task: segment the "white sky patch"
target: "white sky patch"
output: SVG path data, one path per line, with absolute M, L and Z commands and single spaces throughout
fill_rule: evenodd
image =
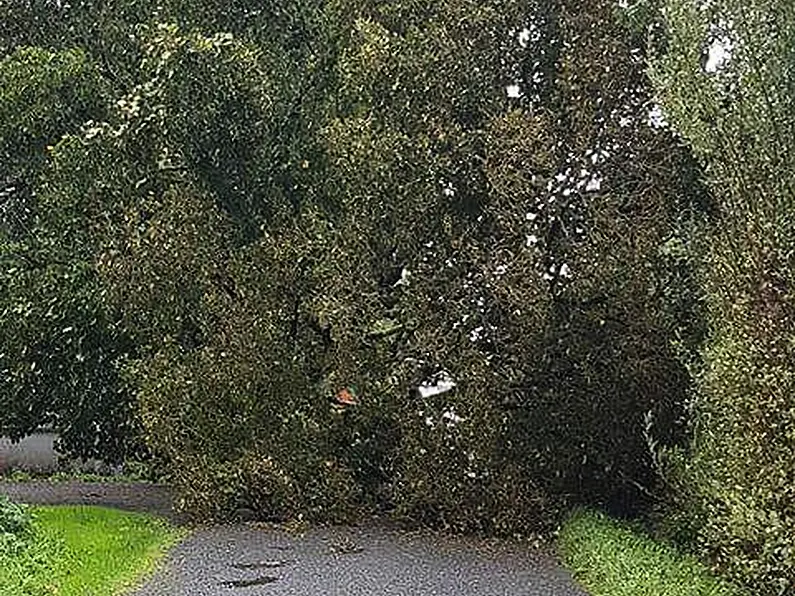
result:
M 655 104 L 650 110 L 648 116 L 648 123 L 650 127 L 657 128 L 663 128 L 668 126 L 668 122 L 666 118 L 663 110 L 660 105 Z
M 605 162 L 610 155 L 606 150 L 602 149 L 597 150 L 588 150 L 586 153 L 586 157 L 589 157 L 593 165 Z
M 484 326 L 478 326 L 470 331 L 469 336 L 469 340 L 474 343 L 480 340 L 482 336 L 484 330 Z
M 724 36 L 723 38 L 715 39 L 708 48 L 708 53 L 707 60 L 704 66 L 705 72 L 712 74 L 717 73 L 720 69 L 726 65 L 731 58 L 731 54 L 733 47 L 731 40 Z
M 442 415 L 442 419 L 448 427 L 454 426 L 466 420 L 462 417 L 456 414 L 454 410 L 451 408 L 445 411 Z
M 593 192 L 601 190 L 602 180 L 599 176 L 595 176 L 589 180 L 586 186 L 585 191 Z
M 525 28 L 520 31 L 518 35 L 518 39 L 519 43 L 522 48 L 526 48 L 530 40 L 531 36 L 531 32 L 529 28 Z
M 394 286 L 408 286 L 410 281 L 411 272 L 404 266 L 401 270 L 401 276 L 399 280 L 395 282 Z
M 509 98 L 519 98 L 523 95 L 520 86 L 517 84 L 512 84 L 507 86 L 506 87 L 506 93 Z

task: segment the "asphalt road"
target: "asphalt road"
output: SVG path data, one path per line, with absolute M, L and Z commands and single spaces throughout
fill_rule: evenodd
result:
M 373 519 L 354 527 L 312 527 L 300 531 L 277 525 L 253 523 L 199 528 L 169 553 L 157 572 L 129 596 L 525 596 L 587 596 L 548 553 L 525 543 L 457 537 L 428 531 L 410 532 L 382 520 Z M 147 484 L 75 482 L 0 482 L 0 492 L 18 501 L 30 503 L 100 505 L 153 513 L 181 521 L 173 510 L 173 499 L 169 487 Z
M 199 530 L 170 553 L 165 565 L 132 596 L 299 596 L 587 596 L 549 555 L 527 545 L 459 538 L 425 532 L 409 533 L 378 523 L 369 523 L 359 527 L 314 528 L 298 533 L 274 526 L 253 524 L 215 527 Z
M 46 481 L 9 482 L 0 480 L 0 495 L 5 495 L 17 502 L 46 505 L 93 505 L 154 514 L 178 523 L 185 521 L 185 517 L 174 511 L 172 490 L 167 486 L 148 483 L 61 481 L 54 482 Z

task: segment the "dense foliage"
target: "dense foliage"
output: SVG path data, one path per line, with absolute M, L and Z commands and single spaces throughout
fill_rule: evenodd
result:
M 0 499 L 0 537 L 6 537 L 3 535 L 22 535 L 29 531 L 32 523 L 30 514 L 26 507 L 11 501 L 3 495 Z
M 464 530 L 512 533 L 545 529 L 572 503 L 600 504 L 622 514 L 639 513 L 667 496 L 669 525 L 711 550 L 725 566 L 769 589 L 791 582 L 791 465 L 789 366 L 789 201 L 790 73 L 775 66 L 788 58 L 789 11 L 768 23 L 758 7 L 711 2 L 704 10 L 673 0 L 661 12 L 652 1 L 495 0 L 235 2 L 0 2 L 5 25 L 0 32 L 0 431 L 17 436 L 50 422 L 77 454 L 123 457 L 139 448 L 139 437 L 164 460 L 187 508 L 201 515 L 226 516 L 246 509 L 270 517 L 344 518 L 362 506 L 389 508 L 414 519 Z M 718 72 L 703 72 L 713 40 L 731 41 L 731 60 Z M 652 52 L 660 108 L 647 77 L 647 52 Z
M 444 2 L 422 15 L 377 5 L 360 14 L 346 12 L 352 28 L 338 64 L 344 100 L 327 130 L 333 194 L 344 199 L 335 225 L 339 239 L 327 254 L 330 295 L 322 297 L 339 355 L 336 363 L 379 398 L 379 410 L 395 406 L 401 439 L 395 495 L 404 507 L 454 523 L 505 531 L 538 520 L 538 514 L 560 497 L 600 502 L 625 512 L 639 505 L 642 490 L 653 490 L 652 467 L 643 432 L 645 418 L 653 419 L 658 441 L 673 442 L 689 378 L 670 347 L 677 322 L 664 294 L 680 282 L 658 254 L 690 207 L 676 164 L 687 174 L 687 160 L 668 133 L 649 124 L 642 51 L 619 27 L 592 27 L 611 20 L 611 4 L 560 5 L 553 14 L 515 2 L 473 3 Z M 427 399 L 406 399 L 406 388 L 448 373 L 458 384 L 455 393 Z M 396 330 L 375 345 L 373 331 L 380 321 Z M 560 55 L 549 63 L 543 56 L 558 44 Z M 351 272 L 349 262 L 367 264 Z
M 792 66 L 795 40 L 795 8 L 789 1 L 721 1 L 699 9 L 689 2 L 672 1 L 665 3 L 670 49 L 655 63 L 655 78 L 668 114 L 703 164 L 715 199 L 715 216 L 694 242 L 708 314 L 709 335 L 699 376 L 699 391 L 693 405 L 693 439 L 690 454 L 673 458 L 672 482 L 677 486 L 676 507 L 697 544 L 713 553 L 722 567 L 763 594 L 786 594 L 795 589 L 795 408 L 793 257 L 795 246 L 795 189 L 792 176 L 795 124 Z
M 47 423 L 59 429 L 65 449 L 79 456 L 118 459 L 136 450 L 132 395 L 122 384 L 116 370 L 115 362 L 133 349 L 112 312 L 102 306 L 95 274 L 84 260 L 73 259 L 61 238 L 47 237 L 40 228 L 42 209 L 39 195 L 46 180 L 49 166 L 48 153 L 62 135 L 78 132 L 85 121 L 104 117 L 108 100 L 105 83 L 84 51 L 78 48 L 58 50 L 22 46 L 0 59 L 0 199 L 0 288 L 0 411 L 0 432 L 18 438 Z

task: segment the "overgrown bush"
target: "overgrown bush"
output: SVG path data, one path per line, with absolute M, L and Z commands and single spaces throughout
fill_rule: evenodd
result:
M 12 502 L 7 496 L 0 496 L 0 534 L 11 534 L 20 535 L 26 533 L 31 529 L 32 521 L 31 515 L 25 506 Z
M 795 590 L 795 438 L 795 393 L 793 389 L 793 331 L 795 323 L 792 256 L 795 245 L 795 192 L 792 175 L 795 126 L 791 64 L 795 30 L 795 14 L 791 3 L 782 1 L 738 2 L 728 0 L 712 3 L 700 9 L 688 2 L 666 1 L 669 48 L 654 64 L 655 77 L 667 114 L 700 159 L 716 201 L 714 218 L 692 239 L 693 258 L 701 263 L 701 283 L 705 291 L 709 329 L 697 394 L 692 405 L 692 446 L 671 457 L 675 529 L 685 528 L 692 543 L 712 554 L 718 566 L 759 594 L 782 595 Z
M 0 495 L 0 561 L 5 556 L 14 554 L 23 548 L 32 531 L 33 519 L 27 507 L 13 502 L 4 495 Z

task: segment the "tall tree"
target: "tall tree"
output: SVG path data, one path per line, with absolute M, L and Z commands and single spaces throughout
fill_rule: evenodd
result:
M 68 249 L 41 236 L 39 191 L 49 172 L 48 153 L 63 135 L 78 132 L 85 121 L 104 117 L 108 85 L 88 56 L 80 49 L 53 51 L 40 48 L 18 48 L 0 61 L 0 278 L 0 432 L 17 439 L 45 424 L 51 424 L 61 435 L 63 450 L 78 456 L 118 460 L 136 451 L 136 427 L 132 396 L 120 378 L 114 362 L 134 349 L 112 315 L 103 311 L 96 280 L 85 261 L 71 259 Z

